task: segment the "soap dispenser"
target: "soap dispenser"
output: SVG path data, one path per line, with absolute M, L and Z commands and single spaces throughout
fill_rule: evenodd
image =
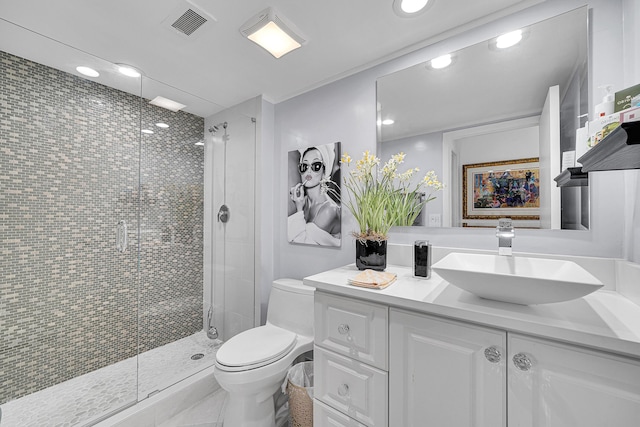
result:
M 419 240 L 414 242 L 414 260 L 413 264 L 414 268 L 414 276 L 423 278 L 430 279 L 431 275 L 431 244 L 427 241 L 423 240 Z
M 597 104 L 595 107 L 595 118 L 598 118 L 613 114 L 614 110 L 614 95 L 612 91 L 614 87 L 610 84 L 605 85 L 598 87 L 603 90 L 605 94 L 601 103 Z

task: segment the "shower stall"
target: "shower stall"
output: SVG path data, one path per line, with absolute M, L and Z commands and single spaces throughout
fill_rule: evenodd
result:
M 223 340 L 255 324 L 254 214 L 256 121 L 239 109 L 224 110 L 212 103 L 146 77 L 122 77 L 116 65 L 45 38 L 2 22 L 2 32 L 17 31 L 26 40 L 24 53 L 0 47 L 0 293 L 0 427 L 91 425 L 140 401 L 213 364 L 215 352 Z M 37 61 L 32 53 L 45 49 L 68 57 L 69 69 L 57 69 Z M 149 103 L 158 95 L 180 102 L 198 113 L 174 111 Z M 86 79 L 74 71 L 78 57 L 100 72 L 100 77 Z M 218 221 L 217 217 L 219 196 L 229 208 L 228 222 Z M 222 115 L 227 125 L 214 133 L 206 129 Z

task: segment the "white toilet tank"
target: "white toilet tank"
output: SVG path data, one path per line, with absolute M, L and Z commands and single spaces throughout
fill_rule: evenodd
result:
M 314 303 L 313 296 L 315 288 L 303 285 L 301 280 L 284 278 L 275 280 L 272 285 L 267 311 L 267 323 L 283 328 L 304 336 L 313 336 L 314 332 L 313 324 L 314 322 Z

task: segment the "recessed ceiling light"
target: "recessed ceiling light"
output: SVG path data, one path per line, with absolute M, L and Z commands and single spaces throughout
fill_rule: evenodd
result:
M 496 38 L 496 47 L 502 49 L 507 48 L 513 46 L 518 43 L 522 40 L 522 30 L 517 30 L 502 35 Z
M 164 128 L 168 128 L 169 126 L 169 125 L 165 123 L 160 122 L 155 124 L 157 127 Z
M 240 28 L 240 32 L 246 37 L 266 50 L 276 58 L 279 58 L 288 53 L 302 46 L 307 41 L 293 30 L 294 26 L 290 24 L 285 23 L 286 19 L 272 8 L 267 8 L 249 20 Z
M 451 54 L 446 54 L 431 60 L 431 65 L 433 68 L 438 69 L 444 68 L 450 65 L 452 61 L 452 59 Z
M 142 129 L 141 132 L 147 134 L 153 134 L 154 132 L 152 130 L 148 129 Z
M 381 122 L 382 125 L 391 125 L 395 123 L 394 120 L 390 119 L 386 119 Z
M 204 145 L 204 141 L 202 140 L 197 142 L 196 141 L 195 145 L 202 146 Z
M 118 66 L 118 71 L 122 74 L 126 76 L 135 78 L 140 77 L 142 73 L 138 70 L 131 66 L 124 64 L 117 64 Z
M 186 105 L 181 104 L 177 102 L 157 95 L 154 99 L 149 102 L 150 104 L 165 108 L 171 111 L 176 112 L 186 107 Z
M 413 17 L 419 15 L 427 10 L 427 6 L 431 6 L 434 2 L 434 0 L 394 0 L 393 5 L 394 12 L 399 16 L 404 17 Z
M 101 74 L 95 70 L 91 68 L 84 66 L 79 66 L 75 68 L 78 72 L 86 76 L 91 77 L 97 77 Z

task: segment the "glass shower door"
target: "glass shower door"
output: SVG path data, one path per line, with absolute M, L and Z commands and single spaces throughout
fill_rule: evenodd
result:
M 211 231 L 212 251 L 210 261 L 211 271 L 210 286 L 204 286 L 207 291 L 205 305 L 213 305 L 213 318 L 210 326 L 215 326 L 221 340 L 226 341 L 238 333 L 256 326 L 256 285 L 255 254 L 256 250 L 255 231 L 256 196 L 255 192 L 256 172 L 256 119 L 246 114 L 255 108 L 252 104 L 256 99 L 248 101 L 235 109 L 229 109 L 206 120 L 207 138 L 206 155 L 213 172 L 208 178 L 211 189 L 208 193 L 211 198 Z
M 141 123 L 142 131 L 140 177 L 140 257 L 139 334 L 139 385 L 138 398 L 143 399 L 213 364 L 216 343 L 208 339 L 203 329 L 203 313 L 204 143 L 205 121 L 202 116 L 221 107 L 187 93 L 145 77 L 142 83 L 142 108 Z M 149 103 L 158 96 L 183 104 L 186 108 L 175 111 Z
M 137 251 L 138 159 L 140 132 L 140 80 L 122 77 L 113 64 L 3 22 L 3 34 L 11 33 L 26 45 L 67 57 L 68 69 L 58 70 L 30 60 L 16 52 L 0 52 L 0 167 L 2 178 L 0 196 L 0 228 L 2 232 L 0 266 L 0 398 L 3 425 L 35 426 L 89 423 L 136 402 L 138 255 Z M 87 65 L 100 72 L 99 78 L 82 77 L 75 69 L 75 65 Z

